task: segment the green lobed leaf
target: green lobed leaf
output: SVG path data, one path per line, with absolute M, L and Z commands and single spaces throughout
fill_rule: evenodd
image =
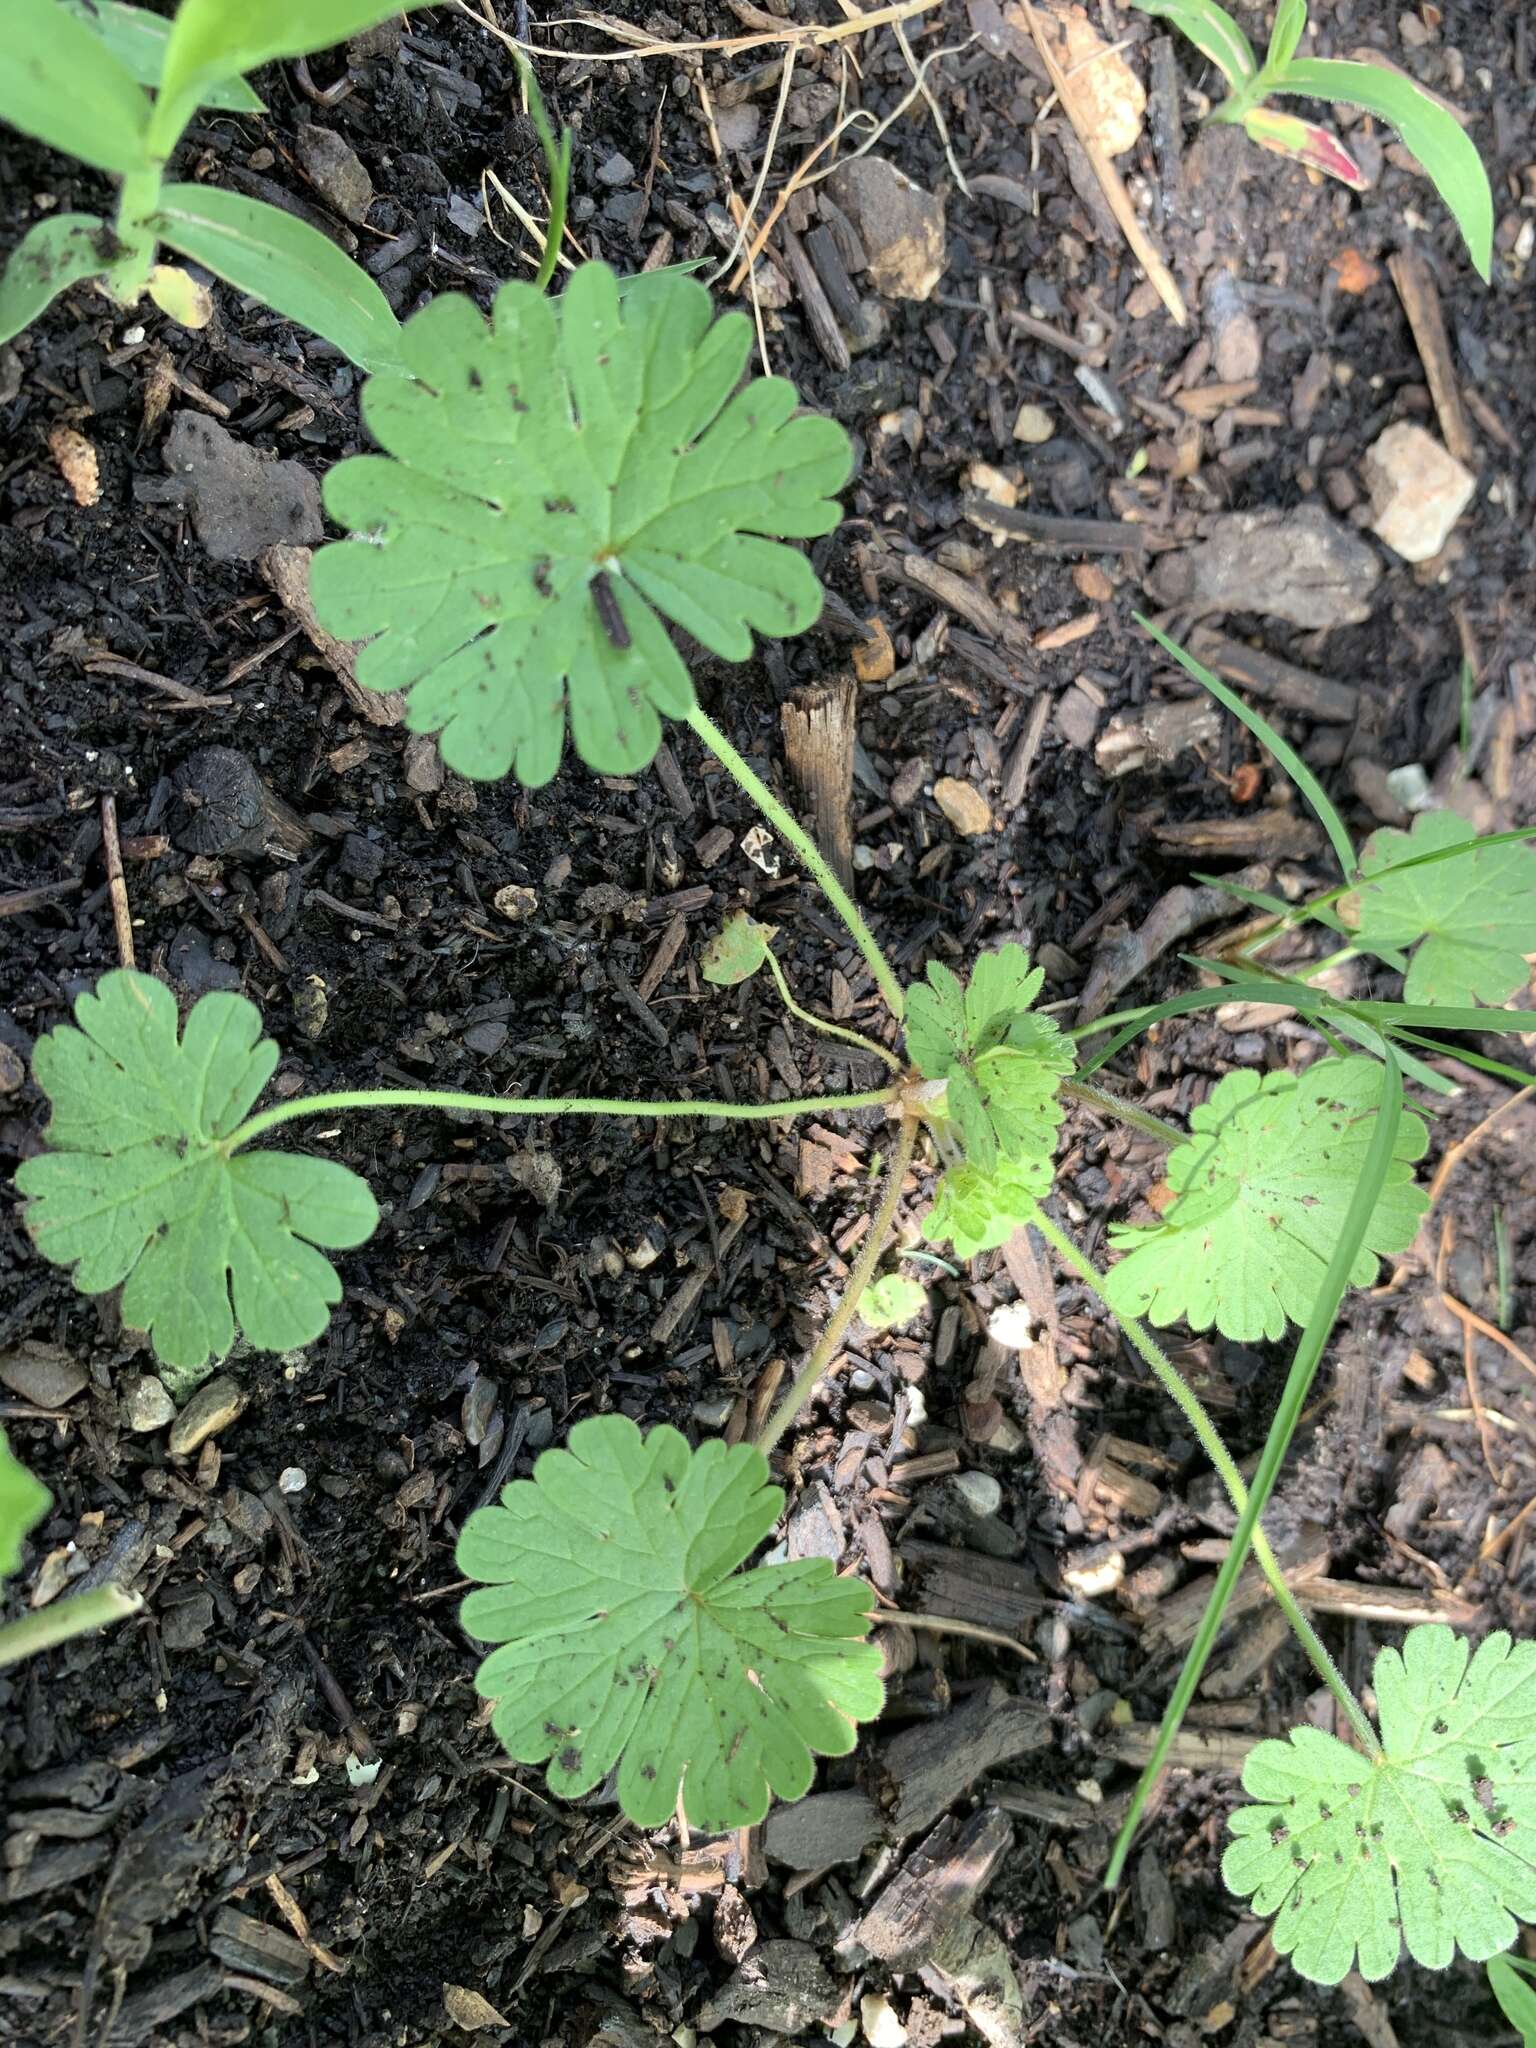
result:
M 444 761 L 470 778 L 545 784 L 560 766 L 567 711 L 576 752 L 600 773 L 632 772 L 652 760 L 662 715 L 684 715 L 695 703 L 691 679 L 661 620 L 664 614 L 725 660 L 747 659 L 754 631 L 779 636 L 806 630 L 820 613 L 821 590 L 806 558 L 764 536 L 807 538 L 832 529 L 852 456 L 846 433 L 829 419 L 797 416 L 794 386 L 775 377 L 737 386 L 751 346 L 751 323 L 735 312 L 714 320 L 707 291 L 687 276 L 640 276 L 623 291 L 605 264 L 580 266 L 556 304 L 522 282 L 499 290 L 490 326 L 465 296 L 442 294 L 405 324 L 401 374 L 373 376 L 362 397 L 367 426 L 389 455 L 351 458 L 331 468 L 324 485 L 328 511 L 342 525 L 367 536 L 321 549 L 312 566 L 312 596 L 322 623 L 343 638 L 372 638 L 358 658 L 358 680 L 373 690 L 405 690 L 411 729 L 440 733 Z
M 22 1541 L 47 1512 L 52 1503 L 51 1493 L 11 1451 L 4 1429 L 0 1427 L 0 1582 L 20 1570 Z
M 704 947 L 700 960 L 700 970 L 705 981 L 717 986 L 735 986 L 755 975 L 764 964 L 778 927 L 755 919 L 739 910 L 726 919 L 720 931 Z
M 1370 1141 L 1383 1086 L 1383 1070 L 1372 1058 L 1324 1057 L 1302 1074 L 1234 1071 L 1191 1116 L 1192 1139 L 1169 1154 L 1166 1172 L 1176 1199 L 1156 1228 L 1111 1227 L 1110 1242 L 1128 1253 L 1105 1278 L 1105 1296 L 1114 1308 L 1164 1326 L 1182 1318 L 1199 1331 L 1215 1326 L 1236 1342 L 1283 1336 L 1287 1320 L 1302 1324 L 1309 1314 L 1338 1237 Z M 1426 1127 L 1416 1115 L 1404 1113 L 1394 1147 L 1394 1162 L 1351 1273 L 1351 1284 L 1365 1286 L 1377 1275 L 1379 1256 L 1407 1248 L 1428 1202 L 1413 1181 L 1412 1164 L 1426 1149 Z
M 52 0 L 9 0 L 4 23 L 4 57 L 0 64 L 0 120 L 96 169 L 123 174 L 142 168 L 147 161 L 150 102 L 129 71 L 88 28 Z
M 57 296 L 73 284 L 103 273 L 107 264 L 102 250 L 109 230 L 101 219 L 83 214 L 61 214 L 37 222 L 11 254 L 0 274 L 0 346 L 34 321 Z
M 1463 1005 L 1481 1002 L 1499 1006 L 1528 984 L 1529 972 L 1524 955 L 1536 951 L 1536 852 L 1517 842 L 1479 848 L 1473 826 L 1449 810 L 1420 813 L 1410 833 L 1387 829 L 1376 832 L 1361 853 L 1362 886 L 1340 905 L 1360 944 L 1370 950 L 1414 948 L 1403 991 L 1409 1003 Z M 1473 848 L 1463 856 L 1382 874 L 1396 863 L 1457 846 Z
M 957 1256 L 964 1260 L 1005 1243 L 1033 1215 L 1037 1201 L 1049 1194 L 1053 1178 L 1052 1162 L 1048 1156 L 1017 1162 L 1005 1159 L 988 1169 L 966 1164 L 952 1165 L 938 1181 L 934 1204 L 922 1221 L 923 1235 L 932 1243 L 952 1242 Z
M 1494 208 L 1489 180 L 1476 147 L 1453 114 L 1406 76 L 1372 64 L 1338 60 L 1295 59 L 1271 89 L 1358 107 L 1390 123 L 1419 162 L 1457 222 L 1479 275 L 1486 284 L 1490 277 Z
M 47 1151 L 21 1164 L 15 1184 L 28 1199 L 24 1222 L 41 1254 L 73 1270 L 74 1286 L 88 1296 L 122 1285 L 122 1321 L 149 1334 L 157 1358 L 187 1385 L 232 1347 L 238 1326 L 258 1350 L 294 1349 L 318 1337 L 342 1291 L 335 1270 L 315 1247 L 348 1248 L 364 1242 L 376 1226 L 379 1210 L 365 1182 L 341 1164 L 307 1155 L 227 1147 L 277 1065 L 278 1048 L 260 1035 L 260 1013 L 243 995 L 208 993 L 194 1004 L 178 1042 L 176 1003 L 166 987 L 143 973 L 113 970 L 75 1004 L 76 1026 L 60 1025 L 37 1042 L 32 1074 L 52 1104 Z
M 402 11 L 398 0 L 180 0 L 167 43 L 154 122 L 156 148 L 168 151 L 198 103 L 205 100 L 210 89 L 277 59 L 299 57 L 341 42 Z
M 887 1273 L 870 1284 L 859 1300 L 858 1313 L 863 1322 L 873 1330 L 895 1327 L 910 1321 L 924 1310 L 927 1304 L 927 1291 L 916 1281 L 897 1273 Z
M 1305 1727 L 1255 1746 L 1245 1761 L 1242 1786 L 1255 1802 L 1234 1812 L 1222 1873 L 1230 1890 L 1273 1919 L 1273 1945 L 1305 1978 L 1332 1985 L 1356 1967 L 1371 1982 L 1390 1974 L 1405 1944 L 1411 1958 L 1430 1968 L 1447 1968 L 1459 1950 L 1479 1962 L 1510 1946 L 1520 1920 L 1536 1920 L 1536 1644 L 1492 1633 L 1472 1655 L 1468 1642 L 1443 1625 L 1410 1629 L 1402 1648 L 1380 1651 L 1373 1672 L 1383 1756 L 1375 1761 L 1323 1731 Z
M 203 185 L 174 183 L 163 188 L 152 226 L 162 240 L 234 287 L 330 341 L 352 361 L 369 370 L 384 370 L 398 362 L 402 327 L 376 282 L 319 230 L 280 209 L 237 193 Z
M 620 1807 L 641 1828 L 663 1825 L 681 1800 L 689 1823 L 711 1833 L 762 1821 L 772 1797 L 799 1799 L 813 1782 L 812 1753 L 843 1756 L 855 1745 L 856 1725 L 881 1711 L 880 1651 L 867 1641 L 872 1596 L 860 1580 L 838 1577 L 825 1557 L 737 1569 L 771 1530 L 784 1508 L 761 1451 L 712 1439 L 696 1451 L 665 1424 L 644 1436 L 628 1418 L 612 1414 L 577 1423 L 565 1449 L 544 1452 L 531 1478 L 504 1487 L 500 1504 L 471 1514 L 456 1547 L 458 1569 L 482 1585 L 462 1602 L 461 1624 L 475 1639 L 500 1645 L 478 1667 L 476 1689 L 494 1704 L 490 1724 L 512 1759 L 547 1765 L 549 1791 L 570 1800 L 597 1787 L 617 1763 Z
M 60 4 L 92 31 L 142 88 L 159 88 L 171 22 L 122 0 L 58 0 Z M 210 87 L 202 94 L 203 105 L 224 110 L 256 113 L 265 112 L 263 101 L 238 77 Z
M 929 962 L 926 984 L 916 984 L 907 993 L 906 1038 L 909 1057 L 925 1078 L 946 1082 L 945 1115 L 958 1127 L 968 1166 L 989 1173 L 1005 1160 L 1016 1170 L 1050 1160 L 1063 1111 L 1059 1098 L 1060 1080 L 1075 1064 L 1071 1046 L 1053 1020 L 1030 1010 L 1044 979 L 1023 947 L 1012 942 L 976 960 L 967 986 L 943 962 Z
M 1503 2014 L 1519 2032 L 1523 2048 L 1536 2048 L 1536 1965 L 1519 1956 L 1500 1953 L 1487 1960 L 1487 1973 L 1490 1986 Z
M 1132 0 L 1138 10 L 1169 21 L 1197 47 L 1203 55 L 1219 69 L 1234 92 L 1258 76 L 1259 67 L 1250 42 L 1239 24 L 1214 0 Z

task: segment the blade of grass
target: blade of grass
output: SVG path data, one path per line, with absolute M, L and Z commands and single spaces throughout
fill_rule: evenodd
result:
M 1115 1844 L 1105 1881 L 1110 1888 L 1119 1882 L 1137 1825 L 1157 1782 L 1215 1644 L 1260 1516 L 1271 1496 L 1350 1281 L 1350 1273 L 1387 1178 L 1403 1109 L 1402 1074 L 1389 1048 L 1383 1070 L 1383 1092 L 1373 1133 L 1335 1249 L 1299 1342 L 1237 1527 L 1161 1724 L 1154 1751 L 1141 1776 Z
M 1251 730 L 1295 784 L 1328 835 L 1345 877 L 1353 877 L 1357 868 L 1357 857 L 1347 829 L 1311 769 L 1270 724 L 1168 635 L 1140 613 L 1133 614 L 1137 622 L 1171 658 Z

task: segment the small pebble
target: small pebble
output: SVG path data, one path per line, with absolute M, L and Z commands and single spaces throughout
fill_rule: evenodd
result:
M 860 2002 L 860 2015 L 863 2034 L 870 2048 L 904 2048 L 908 2040 L 907 2030 L 884 1993 L 864 1994 Z
M 934 797 L 942 813 L 955 830 L 963 836 L 977 836 L 989 832 L 993 826 L 992 810 L 985 797 L 971 784 L 952 777 L 943 777 L 934 786 Z
M 723 1395 L 699 1400 L 694 1403 L 692 1411 L 695 1420 L 704 1428 L 717 1429 L 723 1427 L 735 1404 L 735 1397 L 731 1395 Z
M 0 1358 L 0 1382 L 23 1401 L 51 1410 L 61 1409 L 83 1389 L 87 1380 L 86 1370 L 75 1363 L 59 1348 L 50 1344 L 27 1342 Z
M 1020 1301 L 1001 1304 L 992 1311 L 988 1320 L 988 1334 L 998 1343 L 1016 1351 L 1031 1347 L 1035 1341 L 1035 1321 L 1027 1305 Z
M 242 1389 L 229 1376 L 220 1374 L 199 1387 L 178 1415 L 169 1433 L 168 1448 L 175 1455 L 186 1455 L 196 1450 L 204 1441 L 228 1428 L 243 1410 L 246 1398 Z
M 1013 436 L 1016 440 L 1032 445 L 1042 445 L 1054 436 L 1054 422 L 1046 409 L 1038 405 L 1027 403 L 1020 406 L 1013 427 Z
M 175 1419 L 176 1411 L 174 1402 L 160 1379 L 151 1373 L 127 1380 L 121 1391 L 119 1403 L 121 1417 L 125 1427 L 132 1433 L 146 1434 L 162 1428 Z
M 278 1491 L 285 1495 L 296 1495 L 302 1493 L 307 1485 L 307 1474 L 303 1468 L 295 1467 L 288 1467 L 281 1472 L 278 1479 Z
M 953 1475 L 953 1487 L 973 1514 L 983 1519 L 996 1514 L 1002 1505 L 1002 1489 L 1000 1483 L 991 1475 L 977 1471 L 966 1471 Z
M 632 181 L 635 175 L 635 166 L 623 153 L 615 152 L 600 165 L 595 174 L 599 183 L 613 187 L 622 186 Z

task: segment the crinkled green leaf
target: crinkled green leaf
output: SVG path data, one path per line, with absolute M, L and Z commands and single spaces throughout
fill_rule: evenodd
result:
M 472 1513 L 457 1544 L 457 1568 L 483 1587 L 465 1597 L 460 1618 L 470 1636 L 501 1645 L 481 1662 L 475 1684 L 493 1704 L 492 1727 L 511 1757 L 526 1764 L 546 1761 L 550 1793 L 571 1800 L 599 1785 L 617 1763 L 620 1806 L 639 1827 L 661 1826 L 681 1801 L 690 1824 L 712 1832 L 759 1822 L 773 1797 L 799 1799 L 813 1782 L 812 1752 L 842 1756 L 854 1746 L 857 1723 L 879 1714 L 883 1701 L 879 1649 L 866 1641 L 872 1604 L 868 1588 L 819 1557 L 737 1570 L 778 1521 L 784 1502 L 758 1449 L 709 1440 L 696 1452 L 668 1425 L 642 1435 L 627 1417 L 608 1415 L 577 1423 L 566 1448 L 541 1455 L 531 1478 L 504 1487 L 501 1505 Z
M 967 1259 L 1002 1244 L 1033 1215 L 1036 1203 L 1050 1192 L 1054 1170 L 1049 1155 L 1019 1161 L 1001 1160 L 991 1169 L 962 1164 L 952 1166 L 942 1175 L 935 1192 L 935 1200 L 922 1225 L 924 1235 L 931 1243 L 952 1242 L 958 1257 Z
M 1522 1957 L 1501 1953 L 1489 1959 L 1487 1969 L 1489 1984 L 1504 2015 L 1519 2032 L 1523 2048 L 1536 2048 L 1536 1965 Z
M 755 919 L 739 910 L 726 919 L 719 933 L 706 944 L 701 955 L 700 967 L 704 980 L 716 986 L 734 986 L 750 978 L 763 966 L 777 927 Z
M 866 1288 L 858 1303 L 858 1314 L 866 1325 L 875 1329 L 891 1328 L 906 1323 L 922 1312 L 927 1304 L 926 1290 L 917 1282 L 904 1275 L 892 1273 L 881 1276 Z
M 1104 1289 L 1112 1307 L 1163 1326 L 1182 1318 L 1199 1331 L 1214 1325 L 1236 1342 L 1283 1336 L 1287 1320 L 1305 1323 L 1325 1274 L 1359 1175 L 1383 1085 L 1382 1068 L 1371 1058 L 1323 1058 L 1302 1074 L 1232 1071 L 1191 1116 L 1192 1139 L 1169 1155 L 1166 1177 L 1177 1198 L 1156 1228 L 1111 1227 L 1110 1240 L 1129 1253 L 1108 1274 Z M 1374 1280 L 1380 1255 L 1401 1251 L 1411 1242 L 1428 1200 L 1414 1184 L 1412 1162 L 1422 1155 L 1427 1137 L 1421 1118 L 1405 1112 L 1399 1126 L 1392 1168 L 1350 1278 L 1359 1287 Z
M 52 1505 L 52 1497 L 48 1489 L 15 1456 L 11 1450 L 4 1430 L 0 1427 L 0 1581 L 13 1575 L 20 1569 L 22 1541 Z
M 1383 876 L 1381 870 L 1442 848 L 1476 843 L 1474 827 L 1451 811 L 1422 812 L 1409 832 L 1378 830 L 1363 848 L 1360 866 L 1365 882 L 1342 907 L 1361 944 L 1370 949 L 1414 949 L 1405 982 L 1404 999 L 1410 1003 L 1466 1006 L 1480 1002 L 1499 1006 L 1528 983 L 1526 954 L 1536 952 L 1536 850 L 1509 842 Z
M 908 1055 L 925 1078 L 946 1082 L 945 1115 L 958 1126 L 968 1166 L 989 1172 L 1004 1160 L 1015 1170 L 1051 1156 L 1063 1112 L 1058 1093 L 1061 1076 L 1073 1070 L 1072 1046 L 1053 1021 L 1030 1010 L 1044 978 L 1022 946 L 1012 942 L 976 960 L 968 985 L 941 962 L 930 962 L 926 982 L 908 990 L 906 1033 Z
M 358 658 L 358 680 L 377 691 L 405 690 L 411 728 L 440 734 L 445 762 L 471 778 L 546 783 L 561 763 L 567 712 L 577 754 L 600 772 L 632 772 L 653 758 L 663 715 L 682 716 L 695 702 L 691 678 L 662 621 L 669 617 L 716 655 L 738 662 L 751 654 L 753 631 L 778 636 L 804 631 L 819 615 L 822 591 L 804 555 L 763 536 L 810 537 L 832 529 L 851 458 L 847 434 L 827 418 L 797 417 L 794 386 L 776 377 L 737 387 L 750 350 L 751 324 L 738 312 L 713 320 L 708 292 L 688 276 L 640 276 L 621 295 L 613 271 L 595 262 L 576 270 L 558 303 L 520 282 L 499 291 L 490 325 L 467 297 L 442 293 L 404 326 L 404 373 L 374 375 L 362 398 L 368 428 L 389 455 L 349 458 L 327 474 L 325 503 L 337 523 L 366 536 L 320 550 L 312 567 L 312 595 L 323 624 L 348 639 L 375 636 Z
M 1430 1968 L 1446 1968 L 1458 1951 L 1482 1961 L 1511 1945 L 1520 1920 L 1536 1920 L 1536 1643 L 1494 1633 L 1476 1650 L 1446 1626 L 1412 1628 L 1400 1650 L 1383 1649 L 1373 1671 L 1383 1757 L 1375 1762 L 1333 1736 L 1309 1727 L 1256 1745 L 1245 1761 L 1242 1786 L 1256 1803 L 1235 1811 L 1222 1871 L 1228 1887 L 1274 1921 L 1271 1940 L 1299 1973 L 1316 1982 L 1336 1984 L 1354 1967 L 1373 1982 L 1390 1974 L 1405 1943 L 1410 1957 Z
M 1257 76 L 1259 67 L 1250 42 L 1239 24 L 1214 0 L 1132 0 L 1141 12 L 1168 20 L 1198 48 L 1202 54 L 1219 69 L 1234 92 Z
M 37 1042 L 33 1076 L 53 1104 L 46 1152 L 22 1164 L 15 1183 L 28 1200 L 25 1225 L 44 1257 L 73 1269 L 74 1286 L 88 1296 L 122 1285 L 122 1320 L 149 1333 L 157 1358 L 187 1385 L 233 1346 L 237 1325 L 258 1349 L 285 1351 L 320 1335 L 342 1290 L 334 1268 L 315 1247 L 346 1248 L 364 1242 L 377 1224 L 378 1208 L 365 1182 L 338 1163 L 302 1154 L 227 1148 L 276 1066 L 278 1046 L 262 1036 L 259 1012 L 244 996 L 208 993 L 194 1004 L 178 1043 L 176 1003 L 167 989 L 148 974 L 115 970 L 75 1002 L 76 1026 L 61 1025 Z

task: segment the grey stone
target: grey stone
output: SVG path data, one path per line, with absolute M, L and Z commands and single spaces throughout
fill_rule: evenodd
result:
M 774 1940 L 755 1945 L 731 1977 L 703 2007 L 698 2018 L 699 2029 L 709 2033 L 728 2020 L 791 2036 L 806 2034 L 837 2005 L 838 1988 L 813 1947 L 800 1941 Z
M 620 152 L 613 152 L 597 169 L 595 175 L 598 183 L 612 187 L 618 187 L 629 183 L 635 177 L 635 165 Z
M 87 1381 L 87 1371 L 56 1345 L 27 1341 L 0 1357 L 0 1382 L 21 1399 L 38 1407 L 56 1410 L 64 1407 L 80 1393 Z
M 188 1651 L 200 1648 L 214 1619 L 214 1604 L 211 1595 L 205 1592 L 197 1592 L 191 1598 L 163 1609 L 160 1619 L 160 1632 L 163 1645 L 169 1651 Z
M 941 201 L 919 187 L 889 160 L 870 154 L 840 165 L 827 181 L 830 196 L 850 220 L 868 257 L 868 280 L 885 297 L 924 301 L 931 297 L 947 265 L 944 206 Z
M 199 540 L 215 560 L 249 562 L 273 544 L 316 545 L 324 535 L 319 485 L 298 462 L 262 456 L 202 414 L 186 409 L 176 415 L 164 447 L 167 466 L 180 482 Z
M 186 1455 L 198 1449 L 204 1441 L 229 1427 L 242 1411 L 246 1400 L 243 1390 L 227 1375 L 219 1374 L 198 1388 L 178 1415 L 169 1433 L 168 1448 L 175 1455 Z
M 1317 506 L 1306 504 L 1289 513 L 1273 509 L 1217 515 L 1202 524 L 1203 538 L 1196 546 L 1158 558 L 1147 578 L 1147 587 L 1160 605 L 1208 613 L 1254 613 L 1313 630 L 1365 622 L 1371 615 L 1373 598 L 1383 570 L 1372 548 Z
M 817 1793 L 793 1803 L 772 1808 L 765 1823 L 764 1847 L 769 1859 L 795 1870 L 814 1871 L 857 1860 L 881 1832 L 880 1817 L 871 1799 L 858 1790 L 836 1790 Z
M 160 1379 L 151 1373 L 128 1379 L 122 1387 L 119 1399 L 119 1410 L 124 1425 L 131 1433 L 146 1434 L 160 1429 L 175 1419 L 176 1411 L 174 1402 Z
M 322 198 L 347 219 L 357 223 L 364 221 L 374 200 L 374 189 L 370 175 L 348 143 L 335 131 L 310 123 L 297 130 L 297 150 L 303 169 Z

